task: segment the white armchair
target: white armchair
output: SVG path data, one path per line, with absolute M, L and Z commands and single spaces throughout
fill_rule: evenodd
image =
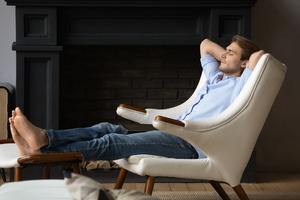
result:
M 117 110 L 118 115 L 142 124 L 153 124 L 154 127 L 165 132 L 173 134 L 182 138 L 202 151 L 208 157 L 204 159 L 177 159 L 167 158 L 145 155 L 136 155 L 129 158 L 114 161 L 122 167 L 115 188 L 119 189 L 122 187 L 128 171 L 132 172 L 139 175 L 148 177 L 144 192 L 151 194 L 153 189 L 155 177 L 172 177 L 209 180 L 212 185 L 223 199 L 230 199 L 219 183 L 224 182 L 230 185 L 241 199 L 248 199 L 248 198 L 240 183 L 243 172 L 250 158 L 252 152 L 265 121 L 284 79 L 287 67 L 269 54 L 265 54 L 261 58 L 252 74 L 236 100 L 223 112 L 218 115 L 211 118 L 199 121 L 177 121 L 168 118 L 175 118 L 182 114 L 189 106 L 193 101 L 194 95 L 185 102 L 177 107 L 166 109 L 136 109 L 130 106 L 120 105 Z M 198 91 L 204 81 L 202 77 L 194 94 Z

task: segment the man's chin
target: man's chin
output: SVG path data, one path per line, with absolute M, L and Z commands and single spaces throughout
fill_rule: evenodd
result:
M 224 68 L 224 65 L 220 64 L 219 69 L 219 70 L 223 72 Z

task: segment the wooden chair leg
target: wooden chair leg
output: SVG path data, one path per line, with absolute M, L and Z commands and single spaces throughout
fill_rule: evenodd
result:
M 230 200 L 229 196 L 227 194 L 222 187 L 219 182 L 215 181 L 210 181 L 210 182 L 213 187 L 217 192 L 222 199 L 225 200 Z
M 78 174 L 82 174 L 81 168 L 79 163 L 73 163 L 72 166 L 74 173 Z
M 128 171 L 126 169 L 122 168 L 121 169 L 118 176 L 117 181 L 115 185 L 114 189 L 120 189 L 122 188 L 125 181 L 126 177 L 128 173 Z
M 43 169 L 44 169 L 44 179 L 50 179 L 51 170 L 50 166 L 45 165 Z
M 15 167 L 14 170 L 14 180 L 15 182 L 23 180 L 22 179 L 22 167 L 21 166 L 19 167 Z
M 237 186 L 233 187 L 234 190 L 241 200 L 249 200 L 249 199 L 247 195 L 241 185 L 240 184 Z
M 150 176 L 148 177 L 147 178 L 147 179 L 145 187 L 144 192 L 150 195 L 152 195 L 153 190 L 155 181 L 155 177 Z

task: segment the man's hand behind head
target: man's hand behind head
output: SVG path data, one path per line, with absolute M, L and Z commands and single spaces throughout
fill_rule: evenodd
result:
M 250 57 L 248 65 L 248 68 L 253 71 L 256 66 L 257 63 L 261 57 L 261 56 L 265 54 L 265 51 L 263 50 L 259 50 L 261 51 L 254 52 Z

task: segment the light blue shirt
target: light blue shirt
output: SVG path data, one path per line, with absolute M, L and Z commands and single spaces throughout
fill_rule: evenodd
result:
M 242 89 L 252 72 L 247 66 L 246 68 L 240 77 L 236 77 L 226 76 L 222 81 L 223 73 L 219 69 L 219 63 L 214 57 L 209 54 L 207 54 L 200 59 L 203 70 L 207 80 L 203 86 L 199 91 L 192 106 L 182 115 L 177 119 L 181 121 L 184 120 L 200 120 L 209 118 L 221 113 L 222 112 L 231 105 Z M 196 149 L 198 153 L 200 158 L 206 157 L 202 152 Z

